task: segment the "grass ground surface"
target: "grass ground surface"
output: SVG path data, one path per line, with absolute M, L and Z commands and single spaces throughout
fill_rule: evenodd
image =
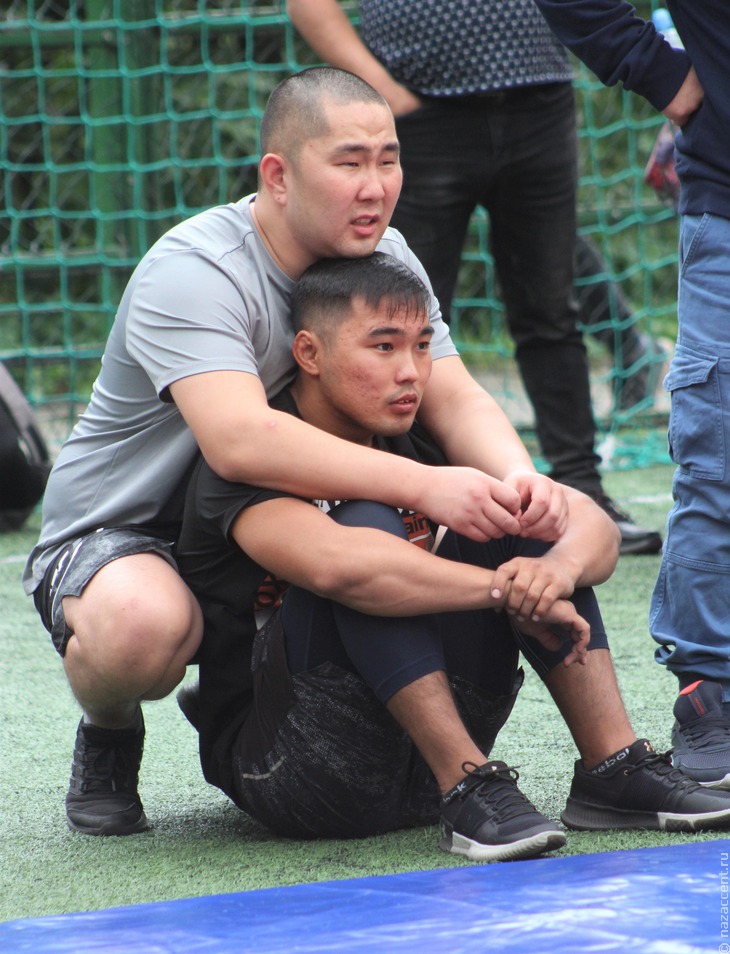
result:
M 19 583 L 25 556 L 37 537 L 39 519 L 35 515 L 21 532 L 0 536 L 0 643 L 3 652 L 0 667 L 0 799 L 3 821 L 0 831 L 0 921 L 259 888 L 470 864 L 438 851 L 436 829 L 418 829 L 365 840 L 304 842 L 275 838 L 232 806 L 220 792 L 206 785 L 200 774 L 195 734 L 177 709 L 174 696 L 146 707 L 147 739 L 140 790 L 154 830 L 128 838 L 91 838 L 67 831 L 63 804 L 78 713 L 63 676 L 62 666 Z M 675 680 L 653 662 L 653 645 L 647 630 L 648 604 L 660 557 L 623 557 L 613 578 L 600 589 L 599 596 L 609 632 L 620 686 L 637 734 L 649 737 L 658 748 L 668 748 Z M 543 812 L 557 820 L 568 791 L 575 751 L 566 729 L 538 678 L 530 671 L 509 724 L 498 739 L 494 755 L 520 768 L 521 786 Z M 606 475 L 606 487 L 641 523 L 661 529 L 670 505 L 671 468 L 661 466 Z M 557 855 L 582 854 L 721 838 L 721 834 L 687 835 L 642 832 L 638 833 L 570 833 L 567 847 Z

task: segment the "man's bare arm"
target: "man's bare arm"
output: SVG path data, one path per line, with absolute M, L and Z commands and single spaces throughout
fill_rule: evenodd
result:
M 368 50 L 353 27 L 337 0 L 288 0 L 285 8 L 292 23 L 316 54 L 328 64 L 357 74 L 377 90 L 386 100 L 396 116 L 415 110 L 420 104 L 418 97 L 394 79 L 381 63 Z
M 311 426 L 293 416 L 269 408 L 263 387 L 256 375 L 234 371 L 204 373 L 181 379 L 171 385 L 170 392 L 212 469 L 226 479 L 276 489 L 308 498 L 329 499 L 368 499 L 425 513 L 432 519 L 478 541 L 519 532 L 520 494 L 514 489 L 472 467 L 431 467 L 400 457 L 346 442 Z
M 554 600 L 569 598 L 577 588 L 597 585 L 608 579 L 615 569 L 619 554 L 620 533 L 614 522 L 594 501 L 573 488 L 564 487 L 570 510 L 566 531 L 548 552 L 538 558 L 518 557 L 505 563 L 496 570 L 493 586 L 493 597 L 504 599 L 506 610 L 517 618 L 518 623 L 524 620 L 538 621 L 544 618 Z
M 548 541 L 557 540 L 565 529 L 567 517 L 567 505 L 562 487 L 543 475 L 538 474 L 524 444 L 498 403 L 472 378 L 459 357 L 453 356 L 435 361 L 418 417 L 429 430 L 453 465 L 474 467 L 496 478 L 517 491 L 520 497 L 519 534 Z
M 307 502 L 290 498 L 277 498 L 247 508 L 240 513 L 232 528 L 233 537 L 241 548 L 258 563 L 278 576 L 319 595 L 371 615 L 386 616 L 408 616 L 450 611 L 503 607 L 504 599 L 493 596 L 494 571 L 441 558 L 395 536 L 375 529 L 341 526 Z M 530 634 L 553 650 L 562 643 L 550 626 L 565 626 L 576 645 L 566 664 L 583 657 L 590 634 L 589 627 L 567 600 L 555 599 L 539 621 L 531 621 Z

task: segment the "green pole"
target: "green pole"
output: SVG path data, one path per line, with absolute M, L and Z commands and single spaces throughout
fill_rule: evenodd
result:
M 124 23 L 124 55 L 126 68 L 123 79 L 129 122 L 128 130 L 130 159 L 133 163 L 132 186 L 136 214 L 134 247 L 139 257 L 158 236 L 152 226 L 153 214 L 161 205 L 161 161 L 164 138 L 160 133 L 162 120 L 153 118 L 160 113 L 161 93 L 160 70 L 160 32 L 158 27 L 149 25 L 155 21 L 155 0 L 126 0 L 120 6 Z
M 134 252 L 130 226 L 131 218 L 126 121 L 123 113 L 118 58 L 118 32 L 113 23 L 113 0 L 85 0 L 86 22 L 109 22 L 101 31 L 94 30 L 91 41 L 84 51 L 84 59 L 89 72 L 87 95 L 90 123 L 86 134 L 91 140 L 90 156 L 92 164 L 90 193 L 97 222 L 97 252 L 101 261 L 99 275 L 101 298 L 110 324 L 121 294 Z

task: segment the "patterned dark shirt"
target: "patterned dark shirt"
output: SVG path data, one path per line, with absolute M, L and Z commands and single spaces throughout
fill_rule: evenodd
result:
M 434 96 L 460 96 L 526 86 L 571 81 L 572 72 L 566 51 L 553 34 L 533 0 L 360 0 L 361 34 L 368 47 L 398 81 L 417 93 Z

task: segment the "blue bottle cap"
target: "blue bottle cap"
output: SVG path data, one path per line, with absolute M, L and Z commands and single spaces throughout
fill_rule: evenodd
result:
M 664 8 L 657 8 L 652 15 L 652 21 L 657 31 L 661 33 L 665 33 L 673 28 L 673 22 L 670 14 L 668 10 Z

